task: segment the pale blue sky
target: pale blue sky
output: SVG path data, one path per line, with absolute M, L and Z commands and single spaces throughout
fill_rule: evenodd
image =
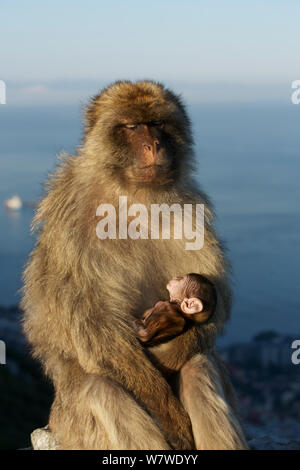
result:
M 12 100 L 24 99 L 24 91 L 19 84 L 25 84 L 27 92 L 36 96 L 70 99 L 80 94 L 78 87 L 88 92 L 98 81 L 100 85 L 121 78 L 152 78 L 188 89 L 192 98 L 201 83 L 208 86 L 200 95 L 204 100 L 207 89 L 208 97 L 220 92 L 219 84 L 234 85 L 233 94 L 239 99 L 239 95 L 271 93 L 270 98 L 284 93 L 284 87 L 289 86 L 292 80 L 300 78 L 299 44 L 300 34 L 300 0 L 152 0 L 147 2 L 142 0 L 113 0 L 105 2 L 100 0 L 1 0 L 0 5 L 0 78 L 12 84 Z

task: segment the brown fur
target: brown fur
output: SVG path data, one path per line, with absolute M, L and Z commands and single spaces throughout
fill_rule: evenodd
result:
M 244 437 L 236 412 L 236 405 L 234 401 L 234 392 L 226 374 L 220 375 L 224 370 L 218 358 L 213 354 L 196 355 L 183 366 L 180 372 L 179 393 L 180 398 L 186 409 L 191 419 L 196 448 L 199 450 L 241 450 L 247 448 L 247 444 Z
M 177 366 L 197 353 L 204 357 L 213 348 L 216 335 L 222 328 L 229 315 L 230 305 L 230 291 L 226 275 L 227 263 L 212 225 L 212 211 L 206 195 L 198 190 L 191 177 L 192 145 L 189 121 L 182 105 L 176 96 L 161 85 L 150 82 L 118 82 L 105 90 L 92 101 L 87 111 L 86 132 L 84 141 L 76 156 L 63 155 L 59 167 L 49 180 L 46 194 L 39 206 L 34 225 L 40 227 L 38 241 L 25 272 L 24 299 L 24 328 L 35 356 L 39 358 L 55 386 L 56 394 L 50 417 L 50 428 L 65 449 L 152 448 L 190 449 L 194 447 L 191 423 L 187 413 L 158 369 L 153 365 L 135 336 L 131 322 L 156 301 L 166 296 L 164 288 L 168 279 L 187 272 L 198 272 L 210 278 L 216 287 L 218 299 L 216 311 L 206 324 L 194 328 L 174 339 L 174 361 Z M 184 250 L 184 240 L 99 240 L 96 235 L 96 209 L 100 203 L 111 203 L 117 207 L 119 194 L 128 196 L 128 205 L 138 201 L 149 207 L 151 203 L 205 203 L 206 211 L 205 243 L 203 249 L 195 252 Z M 129 118 L 141 121 L 165 120 L 165 134 L 174 152 L 176 165 L 157 179 L 157 184 L 135 184 L 124 177 L 128 163 L 128 150 L 120 143 L 116 146 L 115 125 Z M 231 410 L 222 408 L 222 419 L 226 421 L 228 432 L 236 434 Z M 205 426 L 207 448 L 219 445 L 214 439 L 214 431 Z M 222 372 L 210 365 L 206 367 L 204 359 L 202 368 L 206 376 L 222 376 Z M 212 400 L 207 415 L 215 418 L 219 405 Z M 233 448 L 231 436 L 221 441 L 222 447 Z M 214 398 L 221 393 L 214 380 L 211 385 Z M 198 407 L 202 407 L 202 396 L 188 397 L 198 402 Z

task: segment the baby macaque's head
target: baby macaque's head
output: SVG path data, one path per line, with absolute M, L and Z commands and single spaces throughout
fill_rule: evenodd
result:
M 216 293 L 213 284 L 205 277 L 199 274 L 191 273 L 181 277 L 176 277 L 169 281 L 166 287 L 169 292 L 171 302 L 178 303 L 183 313 L 187 315 L 191 315 L 209 310 L 211 312 L 215 311 L 216 304 Z

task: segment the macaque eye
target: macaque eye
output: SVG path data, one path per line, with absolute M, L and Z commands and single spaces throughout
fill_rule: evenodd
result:
M 133 130 L 137 128 L 137 124 L 125 124 L 124 126 L 125 128 Z
M 163 121 L 154 121 L 150 124 L 153 126 L 158 127 L 163 127 L 163 123 L 164 125 Z

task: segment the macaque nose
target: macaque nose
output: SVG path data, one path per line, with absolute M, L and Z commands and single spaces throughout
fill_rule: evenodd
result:
M 144 150 L 148 151 L 152 151 L 152 145 L 148 144 L 143 144 Z
M 153 144 L 148 143 L 144 143 L 143 145 L 144 149 L 145 150 L 154 154 L 158 152 L 160 148 L 160 143 L 158 139 L 154 139 L 153 142 Z

